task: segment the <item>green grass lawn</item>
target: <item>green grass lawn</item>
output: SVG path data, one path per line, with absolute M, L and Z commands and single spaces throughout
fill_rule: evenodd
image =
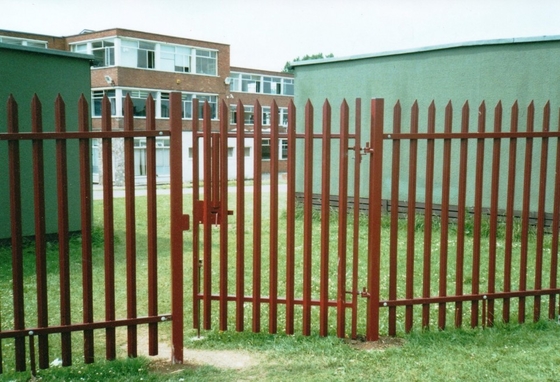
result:
M 452 330 L 440 332 L 420 332 L 403 336 L 398 342 L 372 348 L 331 337 L 324 338 L 313 335 L 311 337 L 228 332 L 224 333 L 213 331 L 205 334 L 205 339 L 198 341 L 187 341 L 187 347 L 201 350 L 210 350 L 218 354 L 226 350 L 246 355 L 255 360 L 251 366 L 238 369 L 189 364 L 172 366 L 145 358 L 116 360 L 111 362 L 101 361 L 86 366 L 78 362 L 70 368 L 55 367 L 39 371 L 38 376 L 41 380 L 89 381 L 204 381 L 254 380 L 281 381 L 299 380 L 304 381 L 359 381 L 370 380 L 421 381 L 557 381 L 560 365 L 560 326 L 553 322 L 540 322 L 535 324 L 516 325 L 512 324 L 489 329 Z M 5 373 L 1 380 L 28 380 L 29 373 Z
M 556 322 L 542 321 L 525 325 L 497 324 L 495 328 L 436 331 L 437 310 L 430 314 L 430 330 L 421 330 L 419 308 L 415 308 L 415 324 L 412 333 L 405 334 L 402 322 L 403 309 L 398 309 L 398 341 L 384 340 L 390 343 L 382 346 L 335 338 L 336 319 L 333 307 L 329 317 L 329 337 L 323 339 L 317 335 L 318 307 L 312 310 L 313 333 L 310 337 L 301 336 L 301 306 L 296 306 L 296 336 L 283 334 L 285 324 L 284 307 L 279 305 L 279 335 L 268 335 L 268 305 L 262 304 L 262 333 L 251 333 L 251 303 L 245 306 L 245 333 L 234 332 L 235 303 L 228 303 L 228 332 L 218 332 L 217 303 L 213 303 L 212 330 L 202 332 L 203 340 L 191 340 L 197 333 L 192 327 L 191 277 L 192 236 L 185 232 L 185 347 L 193 349 L 242 352 L 255 360 L 250 367 L 236 369 L 186 364 L 178 369 L 147 358 L 126 359 L 126 328 L 117 329 L 119 360 L 104 362 L 104 330 L 96 330 L 96 363 L 83 365 L 82 334 L 72 334 L 73 366 L 68 368 L 53 367 L 38 373 L 42 380 L 244 380 L 411 380 L 558 380 L 560 368 L 560 327 Z M 169 225 L 168 196 L 160 196 L 158 200 L 158 284 L 160 313 L 170 313 Z M 117 318 L 126 317 L 126 276 L 124 226 L 125 207 L 122 199 L 115 202 L 115 250 Z M 94 299 L 96 320 L 104 320 L 103 205 L 97 200 L 94 204 Z M 137 227 L 138 316 L 147 315 L 147 269 L 145 227 L 145 198 L 140 196 L 136 199 Z M 13 320 L 11 289 L 11 256 L 9 246 L 0 247 L 0 291 L 0 328 L 10 330 Z M 27 326 L 35 326 L 36 299 L 34 244 L 27 241 L 24 253 L 25 281 L 25 315 Z M 52 241 L 48 247 L 49 324 L 59 324 L 58 267 L 58 244 Z M 72 322 L 81 321 L 81 281 L 80 236 L 71 239 Z M 252 201 L 250 193 L 246 202 L 245 273 L 246 295 L 252 295 Z M 333 211 L 329 233 L 330 259 L 329 299 L 336 299 L 337 214 Z M 14 340 L 2 340 L 3 373 L 0 380 L 27 380 L 30 372 L 14 373 Z M 285 195 L 280 195 L 279 296 L 285 294 Z M 268 294 L 268 197 L 263 193 L 263 294 Z M 358 277 L 359 288 L 367 284 L 366 266 L 367 220 L 363 216 L 358 227 L 361 246 Z M 435 218 L 432 246 L 430 289 L 434 295 L 438 292 L 439 229 Z M 303 216 L 299 212 L 296 224 L 296 296 L 301 296 L 302 244 Z M 448 292 L 454 292 L 454 256 L 456 236 L 451 226 L 449 242 Z M 404 279 L 406 221 L 402 221 L 399 231 L 399 279 Z M 229 239 L 229 293 L 235 292 L 235 237 Z M 313 298 L 318 298 L 319 245 L 313 245 Z M 381 287 L 382 299 L 388 295 L 388 259 L 382 255 Z M 216 240 L 213 244 L 213 292 L 218 292 L 218 254 Z M 51 335 L 49 360 L 60 357 L 59 335 Z M 365 298 L 359 305 L 358 333 L 365 333 Z M 470 270 L 472 261 L 466 255 L 464 288 L 467 294 L 471 287 Z M 160 343 L 169 344 L 170 323 L 162 323 L 160 327 Z M 388 253 L 389 243 L 387 218 L 383 223 L 382 254 Z M 235 197 L 232 193 L 228 208 L 234 210 L 228 229 L 235 233 Z M 313 236 L 317 243 L 320 235 L 320 216 L 316 214 L 313 221 Z M 416 246 L 423 247 L 423 225 L 417 224 L 415 238 Z M 481 290 L 486 286 L 488 263 L 483 260 L 481 268 Z M 514 265 L 518 264 L 520 243 L 518 234 L 514 243 Z M 415 295 L 420 295 L 423 286 L 418 272 L 414 282 Z M 533 264 L 535 241 L 533 236 L 529 241 L 529 264 Z M 382 309 L 381 333 L 387 333 L 387 311 Z M 472 235 L 466 235 L 464 253 L 472 252 Z M 415 261 L 415 272 L 421 271 L 423 262 L 420 249 Z M 532 299 L 527 299 L 527 322 L 532 321 Z M 452 327 L 454 311 L 449 303 L 448 328 Z M 192 200 L 185 196 L 185 211 L 191 212 Z M 550 251 L 550 237 L 545 239 L 545 260 Z M 466 305 L 463 321 L 466 329 L 470 312 Z M 514 266 L 513 289 L 517 284 L 519 276 Z M 398 289 L 399 298 L 404 297 L 404 283 Z M 528 285 L 532 285 L 535 275 L 529 274 Z M 352 281 L 352 275 L 348 272 L 348 286 Z M 511 315 L 516 318 L 515 303 Z M 498 290 L 502 280 L 497 278 Z M 502 309 L 498 301 L 496 311 Z M 498 269 L 504 265 L 498 260 Z M 351 236 L 352 225 L 347 229 Z M 504 252 L 501 246 L 498 256 Z

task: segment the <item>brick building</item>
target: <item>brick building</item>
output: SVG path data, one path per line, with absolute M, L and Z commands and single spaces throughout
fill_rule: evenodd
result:
M 96 57 L 96 63 L 91 69 L 91 112 L 93 129 L 100 129 L 101 101 L 105 95 L 110 99 L 112 107 L 113 129 L 123 129 L 123 100 L 128 94 L 133 101 L 137 128 L 142 128 L 145 115 L 145 101 L 150 93 L 156 104 L 156 126 L 166 127 L 169 114 L 169 93 L 181 91 L 183 102 L 185 162 L 184 180 L 191 180 L 190 151 L 192 144 L 191 124 L 193 99 L 198 99 L 202 109 L 203 102 L 208 101 L 211 107 L 212 128 L 218 130 L 219 100 L 225 100 L 230 109 L 230 127 L 234 130 L 237 117 L 237 103 L 240 99 L 245 105 L 244 118 L 247 131 L 252 129 L 253 103 L 258 99 L 263 107 L 263 125 L 270 124 L 270 104 L 274 98 L 280 109 L 279 120 L 285 132 L 287 117 L 287 107 L 294 94 L 294 80 L 292 74 L 230 67 L 230 45 L 117 28 L 100 31 L 85 30 L 75 36 L 59 37 L 0 30 L 0 42 L 91 54 Z M 158 156 L 157 171 L 160 182 L 166 182 L 169 174 L 168 156 L 169 142 L 167 137 L 161 137 L 158 143 L 158 150 L 163 154 Z M 135 159 L 137 182 L 141 184 L 145 173 L 145 140 L 137 139 L 135 143 L 136 148 Z M 99 145 L 93 141 L 93 165 L 94 181 L 98 181 L 100 176 L 99 155 Z M 116 184 L 122 183 L 122 156 L 116 155 L 114 174 Z M 263 171 L 268 171 L 269 141 L 265 139 L 263 143 Z M 280 150 L 281 159 L 286 159 L 286 142 L 282 140 Z M 252 163 L 252 140 L 246 153 L 247 163 Z M 117 154 L 122 148 L 122 144 L 116 140 L 113 145 Z M 230 140 L 232 147 L 229 151 L 235 158 L 235 140 Z M 249 168 L 248 177 L 253 172 Z M 280 166 L 286 166 L 283 160 Z M 233 177 L 236 172 L 230 171 Z
M 270 113 L 270 107 L 273 101 L 276 101 L 279 111 L 279 121 L 280 133 L 286 133 L 288 117 L 288 107 L 294 93 L 294 79 L 292 74 L 282 73 L 235 67 L 230 67 L 230 92 L 229 96 L 230 112 L 230 125 L 233 127 L 237 120 L 238 113 L 236 109 L 238 100 L 244 104 L 244 124 L 247 130 L 251 130 L 253 126 L 255 100 L 258 100 L 262 108 L 262 114 L 263 133 L 270 132 Z M 263 165 L 263 172 L 269 172 L 270 147 L 269 140 L 264 137 L 262 149 Z M 279 170 L 285 171 L 287 163 L 287 139 L 281 139 L 279 149 L 280 157 Z

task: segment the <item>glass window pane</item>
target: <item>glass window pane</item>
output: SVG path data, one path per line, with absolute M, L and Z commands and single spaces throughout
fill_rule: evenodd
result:
M 216 52 L 211 51 L 207 51 L 199 49 L 196 49 L 196 73 L 200 74 L 215 75 L 217 74 L 217 67 Z
M 286 95 L 294 95 L 294 83 L 292 79 L 284 79 L 283 82 L 284 86 L 283 87 L 283 94 Z
M 169 93 L 162 93 L 161 96 L 160 106 L 160 110 L 161 118 L 169 118 L 169 106 L 170 108 L 169 101 Z
M 160 56 L 160 69 L 166 71 L 174 71 L 175 53 L 175 49 L 173 46 L 161 45 Z
M 121 65 L 129 67 L 137 67 L 137 42 L 126 40 L 121 41 Z

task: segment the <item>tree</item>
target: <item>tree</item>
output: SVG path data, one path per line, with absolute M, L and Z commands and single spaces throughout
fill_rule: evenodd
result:
M 334 54 L 331 53 L 324 56 L 322 52 L 317 54 L 307 55 L 303 56 L 303 58 L 298 57 L 294 59 L 291 61 L 286 62 L 286 63 L 282 71 L 282 72 L 293 73 L 294 69 L 290 66 L 291 62 L 295 62 L 309 60 L 321 59 L 330 58 L 334 57 Z

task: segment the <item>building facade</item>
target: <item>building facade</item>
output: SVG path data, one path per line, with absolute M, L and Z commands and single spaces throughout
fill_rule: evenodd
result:
M 289 74 L 230 67 L 230 45 L 117 28 L 101 31 L 84 30 L 78 35 L 63 37 L 42 36 L 10 31 L 0 31 L 0 38 L 8 39 L 13 43 L 28 41 L 39 44 L 43 47 L 93 55 L 97 59 L 91 69 L 91 113 L 93 129 L 101 129 L 101 106 L 103 97 L 107 96 L 111 102 L 112 128 L 118 130 L 123 128 L 123 103 L 128 95 L 133 102 L 136 128 L 145 128 L 145 101 L 151 94 L 156 106 L 156 128 L 167 128 L 169 115 L 169 96 L 171 92 L 182 92 L 183 133 L 185 166 L 183 175 L 186 182 L 192 179 L 192 107 L 194 98 L 199 100 L 199 117 L 203 118 L 203 103 L 208 102 L 210 106 L 213 131 L 218 129 L 220 100 L 225 100 L 231 111 L 229 121 L 231 130 L 236 128 L 236 106 L 238 98 L 246 104 L 244 116 L 249 123 L 252 106 L 258 98 L 263 106 L 263 121 L 270 121 L 270 102 L 275 98 L 280 108 L 280 121 L 286 121 L 287 106 L 293 95 L 293 77 Z M 169 137 L 160 137 L 157 144 L 158 156 L 157 170 L 159 182 L 166 183 L 169 176 Z M 137 184 L 145 180 L 145 139 L 136 139 L 135 162 Z M 116 185 L 122 183 L 124 163 L 120 154 L 122 143 L 116 140 L 113 144 L 116 155 L 114 175 Z M 100 162 L 99 143 L 93 142 L 93 163 L 94 183 L 102 178 Z M 246 152 L 247 164 L 253 163 L 252 140 L 248 140 Z M 265 139 L 263 145 L 263 170 L 267 172 L 268 152 Z M 235 159 L 235 140 L 230 138 L 230 156 Z M 253 172 L 249 169 L 246 176 L 251 177 Z M 231 177 L 235 177 L 235 171 L 229 171 Z M 246 128 L 250 130 L 251 123 Z
M 355 98 L 362 98 L 362 142 L 369 141 L 370 102 L 371 98 L 383 98 L 385 102 L 385 129 L 392 129 L 392 110 L 398 100 L 401 104 L 403 129 L 408 129 L 411 107 L 417 100 L 420 112 L 420 131 L 426 131 L 428 106 L 433 101 L 436 109 L 436 129 L 443 126 L 446 106 L 450 100 L 454 109 L 452 125 L 455 131 L 461 127 L 461 109 L 467 100 L 471 111 L 476 111 L 484 100 L 487 111 L 494 110 L 498 102 L 502 102 L 504 127 L 510 120 L 512 107 L 517 100 L 519 107 L 519 121 L 527 121 L 527 106 L 533 101 L 539 116 L 547 102 L 551 101 L 551 121 L 558 121 L 558 108 L 560 104 L 560 77 L 555 69 L 560 63 L 560 36 L 479 41 L 409 50 L 360 55 L 356 56 L 293 62 L 298 85 L 295 94 L 295 104 L 301 109 L 309 99 L 315 106 L 315 119 L 320 120 L 320 106 L 327 98 L 333 107 L 332 120 L 337 121 L 339 117 L 339 105 L 345 98 L 351 107 L 350 120 L 354 119 L 353 108 Z M 408 173 L 400 171 L 402 197 L 405 201 L 408 185 Z M 390 199 L 391 178 L 387 178 L 383 187 L 384 198 Z M 368 182 L 367 173 L 362 171 L 361 194 L 366 195 Z M 417 185 L 425 184 L 425 174 L 419 168 Z M 391 160 L 386 160 L 383 165 L 385 174 L 391 174 Z M 516 186 L 522 190 L 523 177 L 517 176 Z M 507 184 L 507 172 L 501 174 L 500 184 Z M 425 156 L 425 146 L 419 146 L 418 157 Z M 470 163 L 475 163 L 474 150 L 470 150 L 469 159 Z M 505 187 L 501 192 L 501 200 L 508 200 Z M 474 173 L 469 173 L 468 184 L 474 184 Z M 320 184 L 315 180 L 314 189 L 320 192 Z M 541 120 L 535 120 L 535 126 L 543 125 Z M 518 147 L 519 152 L 525 151 L 521 142 Z M 435 187 L 441 187 L 441 180 L 436 180 Z M 436 167 L 435 174 L 441 174 L 441 168 Z M 476 120 L 471 113 L 471 124 L 475 124 Z M 469 193 L 467 197 L 471 204 L 473 195 Z M 488 195 L 484 194 L 484 203 L 488 203 Z M 553 187 L 546 199 L 551 200 Z M 333 185 L 339 182 L 334 174 Z M 503 148 L 502 155 L 506 156 L 507 148 Z M 553 175 L 552 167 L 549 172 L 549 180 Z M 494 121 L 487 119 L 487 127 Z M 403 148 L 402 155 L 408 155 Z M 457 158 L 451 166 L 459 162 Z

